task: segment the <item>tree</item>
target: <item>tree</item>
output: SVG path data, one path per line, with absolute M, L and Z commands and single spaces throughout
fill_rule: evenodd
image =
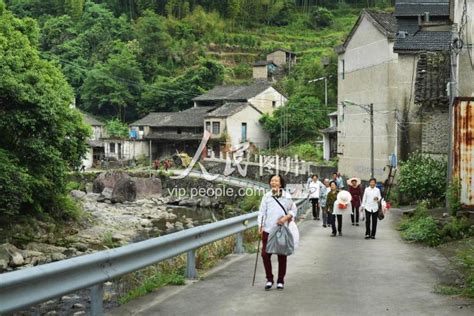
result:
M 117 41 L 117 51 L 111 55 L 105 64 L 99 63 L 90 71 L 84 83 L 83 87 L 82 98 L 84 107 L 93 114 L 109 117 L 115 117 L 122 121 L 132 120 L 136 119 L 136 107 L 144 85 L 143 76 L 135 56 L 132 54 L 131 43 L 127 46 Z
M 311 9 L 310 15 L 311 23 L 315 29 L 319 28 L 320 27 L 327 27 L 331 25 L 334 21 L 334 17 L 332 13 L 327 9 L 322 7 L 315 7 Z
M 290 99 L 286 105 L 275 110 L 272 115 L 265 115 L 259 120 L 264 129 L 270 133 L 272 140 L 276 146 L 281 136 L 282 122 L 287 120 L 288 134 L 288 138 L 289 142 L 298 142 L 313 139 L 321 135 L 319 130 L 326 127 L 328 123 L 327 115 L 328 113 L 327 109 L 320 105 L 320 101 L 316 97 L 296 95 Z
M 40 58 L 36 47 L 38 43 L 32 40 L 38 32 L 36 24 L 30 19 L 18 19 L 5 9 L 4 4 L 0 1 L 0 56 L 0 111 L 0 132 L 2 136 L 0 140 L 0 184 L 2 191 L 0 198 L 0 215 L 9 215 L 21 213 L 44 212 L 63 217 L 66 206 L 65 190 L 66 170 L 79 166 L 87 150 L 86 141 L 90 131 L 83 123 L 81 114 L 70 106 L 73 96 L 72 91 L 60 71 L 49 62 Z

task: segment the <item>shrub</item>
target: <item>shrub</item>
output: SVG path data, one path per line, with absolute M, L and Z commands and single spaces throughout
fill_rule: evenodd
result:
M 253 211 L 257 211 L 259 207 L 261 199 L 261 193 L 257 191 L 253 191 L 252 194 L 249 194 L 245 195 L 241 202 L 240 201 L 239 207 L 246 213 Z
M 468 220 L 464 218 L 460 219 L 454 218 L 442 228 L 440 232 L 441 236 L 445 239 L 457 240 L 468 236 L 472 234 L 472 231 L 471 226 Z
M 402 237 L 409 241 L 421 242 L 426 244 L 432 247 L 436 246 L 440 244 L 441 240 L 436 221 L 430 216 L 428 217 L 414 218 L 406 224 L 402 232 Z
M 319 27 L 327 27 L 331 25 L 334 21 L 334 17 L 332 13 L 327 9 L 322 7 L 315 7 L 310 11 L 311 22 L 314 28 L 316 29 Z
M 445 196 L 446 187 L 447 167 L 446 161 L 433 159 L 432 157 L 416 152 L 411 154 L 407 160 L 401 163 L 400 169 L 399 186 L 400 191 L 409 202 L 414 202 L 422 200 L 428 200 L 431 202 L 441 201 Z
M 459 211 L 461 207 L 460 198 L 460 192 L 461 188 L 459 179 L 458 178 L 454 178 L 450 184 L 449 184 L 447 192 L 447 198 L 451 215 L 455 216 L 458 211 Z

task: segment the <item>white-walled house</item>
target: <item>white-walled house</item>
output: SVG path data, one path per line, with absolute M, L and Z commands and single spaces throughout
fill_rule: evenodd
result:
M 261 112 L 270 114 L 277 108 L 283 105 L 287 102 L 287 98 L 273 87 L 270 82 L 262 81 L 258 81 L 249 85 L 229 85 L 217 86 L 206 93 L 193 99 L 195 107 L 214 106 L 214 107 L 221 106 L 229 102 L 248 102 Z
M 205 118 L 204 124 L 204 128 L 211 133 L 211 140 L 208 149 L 208 156 L 212 157 L 225 158 L 225 153 L 237 148 L 239 144 L 247 142 L 258 148 L 264 148 L 268 147 L 269 138 L 269 134 L 264 130 L 259 122 L 262 112 L 248 102 L 230 102 L 208 113 Z
M 86 156 L 83 160 L 82 165 L 87 169 L 92 167 L 96 164 L 103 158 L 105 154 L 104 147 L 104 143 L 102 138 L 106 136 L 105 125 L 104 123 L 96 119 L 90 115 L 82 111 L 81 112 L 83 116 L 84 123 L 92 128 L 92 134 L 87 141 L 89 148 L 87 152 Z
M 339 161 L 338 165 L 340 172 L 348 176 L 366 179 L 370 178 L 370 125 L 369 114 L 359 106 L 373 104 L 374 114 L 374 176 L 382 181 L 388 173 L 389 155 L 396 154 L 399 161 L 407 158 L 409 153 L 418 150 L 435 155 L 446 154 L 448 134 L 446 114 L 447 110 L 446 84 L 449 80 L 449 69 L 446 65 L 445 57 L 449 51 L 451 40 L 448 0 L 404 0 L 396 2 L 395 13 L 390 13 L 368 10 L 363 10 L 358 20 L 343 45 L 336 48 L 338 55 L 338 100 L 337 149 Z

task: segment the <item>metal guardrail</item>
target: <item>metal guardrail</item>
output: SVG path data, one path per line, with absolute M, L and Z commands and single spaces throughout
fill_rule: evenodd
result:
M 103 295 L 103 283 L 114 278 L 127 274 L 182 254 L 187 252 L 187 262 L 186 277 L 193 279 L 197 277 L 195 265 L 195 251 L 202 246 L 236 234 L 236 253 L 243 253 L 243 231 L 257 226 L 258 212 L 254 212 L 224 220 L 136 243 L 108 250 L 25 269 L 7 273 L 0 275 L 0 313 L 8 313 L 18 311 L 38 303 L 85 288 L 90 288 L 91 304 L 91 315 L 103 315 L 102 299 Z M 301 200 L 297 202 L 299 216 L 307 207 L 308 200 Z

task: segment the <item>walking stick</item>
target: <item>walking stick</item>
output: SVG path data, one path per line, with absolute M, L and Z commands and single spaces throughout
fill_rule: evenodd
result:
M 254 271 L 253 277 L 252 286 L 254 286 L 256 275 L 257 266 L 258 262 L 258 256 L 260 248 L 260 244 L 261 238 L 259 238 L 258 243 L 256 257 Z

